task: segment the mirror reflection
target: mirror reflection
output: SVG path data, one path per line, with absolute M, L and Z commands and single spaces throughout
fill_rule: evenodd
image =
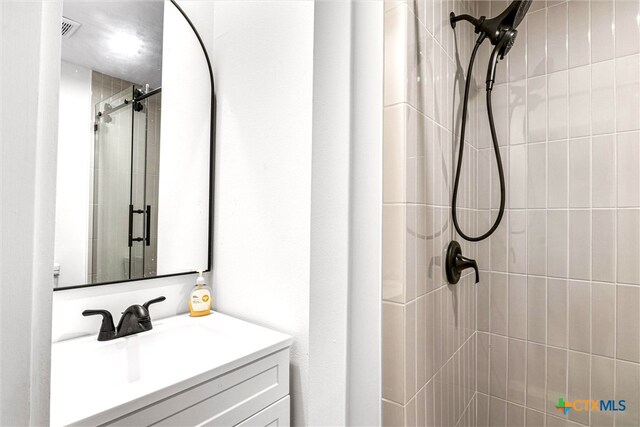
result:
M 208 174 L 196 182 L 188 200 L 173 195 L 180 189 L 169 183 L 183 181 L 192 175 L 191 166 L 203 163 L 194 157 L 209 152 L 209 138 L 199 138 L 181 151 L 181 141 L 163 139 L 163 134 L 176 135 L 176 126 L 188 128 L 192 125 L 184 116 L 176 118 L 177 104 L 168 109 L 167 118 L 163 106 L 163 89 L 178 92 L 188 88 L 172 77 L 163 82 L 163 61 L 177 62 L 183 60 L 178 54 L 203 56 L 196 37 L 185 33 L 192 32 L 170 1 L 63 1 L 58 163 L 54 284 L 55 288 L 132 280 L 208 268 L 208 246 L 202 237 L 178 239 L 182 221 L 192 233 L 208 237 L 209 229 L 208 219 L 209 191 Z M 173 36 L 182 43 L 189 39 L 194 46 L 165 49 L 164 41 Z M 172 249 L 190 246 L 190 259 L 176 262 Z M 179 215 L 185 202 L 195 207 L 191 214 Z M 174 104 L 181 100 L 173 96 Z

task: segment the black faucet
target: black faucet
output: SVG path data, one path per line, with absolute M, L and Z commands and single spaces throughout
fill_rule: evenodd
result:
M 446 260 L 446 273 L 447 279 L 450 284 L 457 284 L 461 276 L 462 271 L 468 268 L 473 268 L 475 271 L 475 283 L 478 283 L 480 279 L 478 266 L 476 261 L 472 259 L 463 256 L 460 244 L 456 241 L 451 241 L 447 249 Z
M 98 337 L 98 341 L 107 341 L 151 330 L 152 326 L 151 319 L 149 313 L 149 305 L 161 302 L 167 299 L 163 296 L 145 302 L 143 305 L 133 305 L 129 307 L 123 312 L 117 327 L 114 327 L 113 317 L 109 311 L 100 309 L 83 311 L 83 316 L 102 315 L 102 323 Z

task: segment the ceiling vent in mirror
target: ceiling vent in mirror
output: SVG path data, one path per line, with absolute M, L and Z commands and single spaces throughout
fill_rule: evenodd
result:
M 77 30 L 81 25 L 79 23 L 69 19 L 65 17 L 62 17 L 61 33 L 62 37 L 67 38 L 71 37 Z

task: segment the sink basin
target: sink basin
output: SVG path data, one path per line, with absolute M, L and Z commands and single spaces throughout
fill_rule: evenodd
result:
M 157 400 L 162 394 L 169 396 L 179 388 L 197 384 L 205 378 L 215 377 L 217 372 L 223 372 L 241 366 L 249 361 L 289 346 L 292 340 L 289 336 L 218 313 L 195 319 L 185 315 L 153 321 L 154 330 L 106 342 L 97 342 L 97 335 L 55 343 L 52 347 L 51 425 L 69 425 L 100 413 L 109 413 L 110 418 L 122 404 L 130 411 L 132 405 L 145 406 L 145 397 L 152 396 Z

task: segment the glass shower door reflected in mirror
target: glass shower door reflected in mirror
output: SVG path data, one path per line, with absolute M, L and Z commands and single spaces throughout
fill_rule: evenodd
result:
M 157 214 L 157 153 L 159 149 L 159 103 L 151 101 L 151 97 L 136 101 L 144 93 L 132 85 L 95 105 L 95 139 L 93 177 L 94 181 L 92 198 L 93 220 L 90 230 L 91 248 L 89 272 L 90 283 L 118 281 L 146 277 L 155 275 L 156 246 L 152 244 L 151 227 L 153 211 Z M 150 106 L 158 110 L 153 112 L 153 122 L 149 123 Z M 150 154 L 155 167 L 148 167 L 147 163 Z M 149 141 L 154 140 L 153 147 L 148 147 Z M 149 136 L 148 129 L 153 129 L 153 135 Z M 155 178 L 148 175 L 148 171 L 155 174 Z

